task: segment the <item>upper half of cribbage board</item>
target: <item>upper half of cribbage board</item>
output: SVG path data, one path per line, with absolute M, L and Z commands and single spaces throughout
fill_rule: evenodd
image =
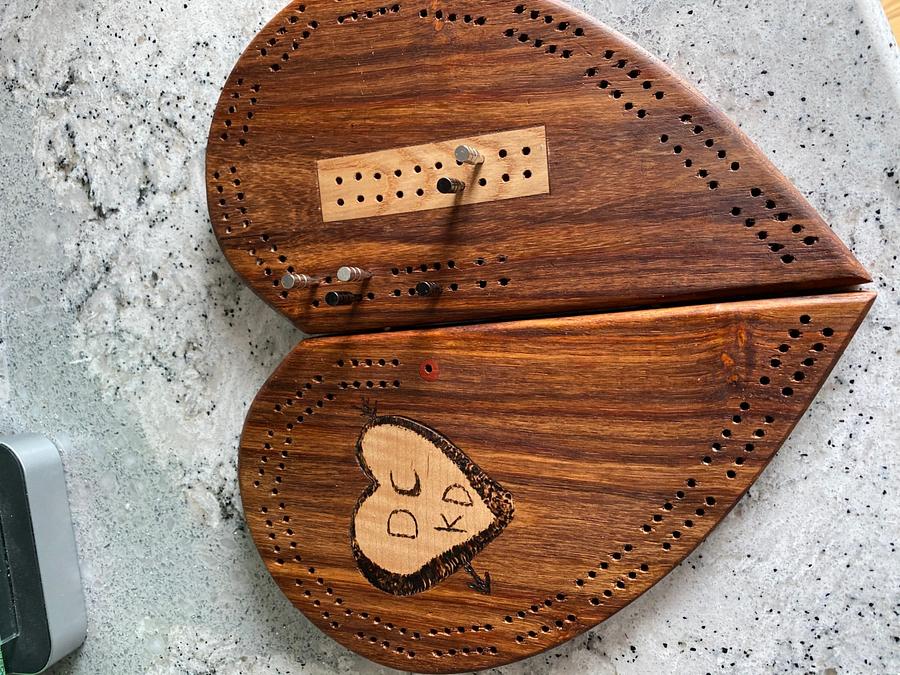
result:
M 254 38 L 229 77 L 211 125 L 207 158 L 209 206 L 215 232 L 233 268 L 267 301 L 309 333 L 333 333 L 533 315 L 589 312 L 612 308 L 843 286 L 866 281 L 867 273 L 800 194 L 733 123 L 657 59 L 593 19 L 553 0 L 520 3 L 497 0 L 356 5 L 328 0 L 293 1 Z M 454 162 L 450 146 L 465 138 L 484 147 L 484 175 Z M 521 154 L 532 142 L 495 145 L 497 137 L 541 129 L 544 156 Z M 462 195 L 437 195 L 434 180 L 446 174 L 468 182 Z M 335 271 L 347 264 L 373 273 L 363 282 L 339 283 Z M 284 289 L 279 280 L 290 272 L 322 279 L 313 287 Z M 357 302 L 330 308 L 324 296 L 334 290 L 352 291 Z M 435 297 L 417 297 L 415 287 L 422 280 L 438 282 L 443 292 Z

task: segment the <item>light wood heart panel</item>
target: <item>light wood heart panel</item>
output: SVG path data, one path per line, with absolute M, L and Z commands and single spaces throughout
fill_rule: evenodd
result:
M 267 382 L 250 409 L 241 441 L 239 475 L 248 525 L 265 564 L 287 597 L 322 630 L 346 646 L 384 665 L 421 672 L 457 672 L 498 666 L 553 647 L 604 620 L 652 586 L 693 550 L 753 483 L 809 405 L 870 306 L 874 294 L 855 293 L 742 302 L 389 333 L 309 339 L 296 347 Z
M 865 271 L 801 195 L 732 122 L 658 60 L 595 20 L 556 1 L 469 0 L 357 5 L 329 0 L 293 1 L 252 40 L 227 81 L 212 122 L 207 153 L 208 203 L 215 233 L 229 262 L 259 295 L 309 333 L 341 333 L 378 328 L 594 311 L 603 309 L 848 286 L 869 280 Z M 533 127 L 546 128 L 549 194 L 325 222 L 320 202 L 319 161 Z M 366 281 L 340 283 L 335 271 L 347 264 L 373 273 Z M 293 272 L 322 281 L 307 288 L 282 288 L 280 278 Z M 485 169 L 497 168 L 519 146 L 485 151 Z M 414 289 L 421 280 L 439 284 L 442 294 L 420 298 Z M 324 297 L 331 291 L 350 292 L 351 304 L 330 307 Z M 404 192 L 403 201 L 429 198 L 423 183 L 421 196 Z M 427 168 L 432 181 L 440 171 L 437 158 Z M 378 199 L 374 188 L 354 196 Z

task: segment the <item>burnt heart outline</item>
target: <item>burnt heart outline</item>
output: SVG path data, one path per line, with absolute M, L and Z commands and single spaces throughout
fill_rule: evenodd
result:
M 361 430 L 356 443 L 356 460 L 369 482 L 357 502 L 350 517 L 350 546 L 360 572 L 376 588 L 392 595 L 407 596 L 420 593 L 447 579 L 460 569 L 467 570 L 471 567 L 471 561 L 508 526 L 514 516 L 514 505 L 511 494 L 490 477 L 459 448 L 447 438 L 435 430 L 410 418 L 394 415 L 371 417 Z M 388 571 L 375 563 L 365 555 L 357 541 L 355 523 L 359 508 L 382 486 L 364 459 L 362 441 L 368 429 L 385 424 L 403 427 L 421 436 L 434 445 L 451 460 L 467 479 L 494 517 L 489 526 L 469 539 L 435 556 L 416 571 L 409 574 L 401 574 Z

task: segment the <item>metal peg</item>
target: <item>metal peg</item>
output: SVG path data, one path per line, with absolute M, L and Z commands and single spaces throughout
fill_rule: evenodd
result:
M 442 291 L 442 286 L 436 282 L 428 281 L 421 281 L 416 286 L 416 293 L 421 297 L 434 297 L 440 295 Z
M 305 274 L 287 273 L 281 277 L 281 286 L 285 289 L 289 290 L 294 288 L 299 289 L 305 289 L 317 284 L 320 283 L 320 279 Z
M 454 152 L 455 159 L 459 162 L 466 164 L 478 165 L 484 162 L 484 156 L 477 150 L 467 145 L 458 145 Z
M 342 282 L 361 281 L 371 278 L 373 276 L 371 272 L 357 267 L 343 266 L 338 269 L 337 274 L 338 280 Z
M 331 291 L 325 294 L 325 301 L 327 305 L 333 307 L 343 305 L 349 305 L 355 303 L 360 297 L 356 294 L 344 291 Z
M 443 177 L 438 180 L 437 187 L 438 192 L 445 194 L 449 194 L 460 193 L 465 189 L 466 185 L 463 181 L 453 178 Z

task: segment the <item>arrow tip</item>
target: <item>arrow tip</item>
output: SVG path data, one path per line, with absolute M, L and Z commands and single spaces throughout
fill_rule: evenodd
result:
M 469 588 L 479 593 L 487 595 L 491 595 L 491 577 L 489 572 L 485 572 L 483 578 L 477 574 L 471 564 L 467 563 L 464 567 L 468 573 L 472 576 L 473 580 L 472 582 L 468 584 Z

